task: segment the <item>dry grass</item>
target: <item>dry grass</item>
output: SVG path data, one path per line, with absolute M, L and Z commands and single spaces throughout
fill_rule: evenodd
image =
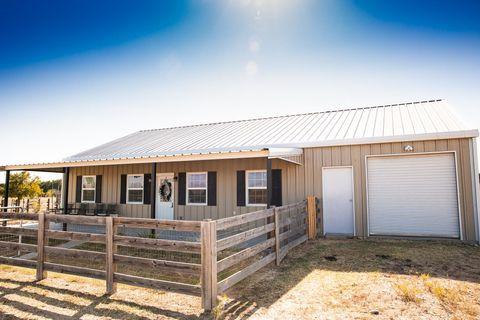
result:
M 417 296 L 423 291 L 410 283 L 406 282 L 403 282 L 395 284 L 396 289 L 399 291 L 399 294 L 403 300 L 403 301 L 408 302 L 420 303 L 421 299 Z
M 390 240 L 319 240 L 305 244 L 292 252 L 279 268 L 272 267 L 263 269 L 247 280 L 232 288 L 222 300 L 221 310 L 217 310 L 220 319 L 237 319 L 241 318 L 262 319 L 457 319 L 480 319 L 480 248 L 453 242 Z M 333 262 L 324 258 L 332 255 L 337 259 Z
M 53 273 L 45 280 L 35 283 L 33 270 L 0 265 L 0 314 L 0 319 L 191 319 L 420 319 L 480 319 L 480 248 L 456 243 L 427 241 L 375 240 L 364 241 L 354 240 L 320 240 L 312 241 L 293 250 L 279 267 L 269 266 L 236 286 L 220 297 L 221 303 L 211 314 L 201 313 L 200 298 L 184 295 L 120 285 L 117 293 L 109 297 L 103 295 L 105 282 L 101 281 Z M 330 262 L 324 256 L 335 256 L 336 260 Z

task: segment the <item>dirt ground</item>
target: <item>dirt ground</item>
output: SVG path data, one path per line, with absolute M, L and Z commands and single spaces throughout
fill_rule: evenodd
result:
M 280 267 L 268 267 L 231 289 L 223 299 L 223 306 L 219 307 L 217 313 L 226 319 L 248 318 L 253 319 L 480 319 L 480 248 L 457 243 L 432 241 L 376 240 L 316 240 L 308 243 L 293 251 Z
M 221 302 L 212 314 L 201 313 L 199 298 L 184 295 L 120 285 L 117 293 L 109 297 L 104 295 L 104 281 L 95 280 L 53 273 L 45 280 L 35 283 L 33 270 L 0 265 L 0 319 L 241 319 L 480 319 L 480 248 L 452 242 L 389 240 L 316 240 L 300 246 L 288 254 L 280 267 L 270 265 L 228 291 L 220 297 Z

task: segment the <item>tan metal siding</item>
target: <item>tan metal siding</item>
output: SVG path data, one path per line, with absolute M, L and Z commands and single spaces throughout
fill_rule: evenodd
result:
M 456 151 L 459 196 L 460 200 L 459 206 L 461 211 L 461 226 L 465 241 L 475 241 L 475 227 L 472 179 L 470 149 L 470 139 L 460 139 L 438 140 L 392 143 L 335 147 L 311 148 L 305 149 L 305 189 L 308 195 L 312 194 L 321 199 L 322 195 L 322 168 L 330 166 L 353 165 L 354 174 L 355 209 L 356 217 L 356 231 L 358 236 L 363 237 L 367 236 L 367 228 L 368 224 L 367 216 L 366 164 L 365 159 L 367 155 L 402 154 L 404 145 L 411 144 L 414 148 L 414 153 L 449 151 Z M 324 211 L 320 200 L 320 212 Z M 323 233 L 321 225 L 318 232 Z
M 252 159 L 220 160 L 170 163 L 157 163 L 157 173 L 169 173 L 207 171 L 217 171 L 217 206 L 178 206 L 176 199 L 174 210 L 176 219 L 190 220 L 217 219 L 259 210 L 259 207 L 236 207 L 236 170 L 257 170 L 266 168 L 266 158 L 254 158 Z M 77 167 L 70 170 L 69 190 L 68 203 L 75 202 L 76 187 L 75 183 L 77 175 L 103 175 L 102 198 L 103 203 L 120 203 L 120 174 L 140 174 L 151 173 L 151 164 L 131 164 L 126 165 L 87 167 Z M 303 200 L 306 196 L 304 189 L 304 167 L 280 160 L 274 159 L 272 167 L 276 169 L 282 169 L 282 193 L 284 204 Z M 137 205 L 121 204 L 119 213 L 124 216 L 150 218 L 150 205 Z M 178 196 L 178 184 L 175 184 L 175 196 Z

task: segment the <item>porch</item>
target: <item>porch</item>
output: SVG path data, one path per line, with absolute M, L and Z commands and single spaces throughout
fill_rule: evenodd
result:
M 204 219 L 220 219 L 255 211 L 261 209 L 300 201 L 306 197 L 303 186 L 303 155 L 301 149 L 267 149 L 255 151 L 239 151 L 235 152 L 159 157 L 144 159 L 131 159 L 52 163 L 48 164 L 8 166 L 3 168 L 6 172 L 6 184 L 5 193 L 8 197 L 10 171 L 41 171 L 63 173 L 63 178 L 61 207 L 50 211 L 59 214 L 105 216 L 121 216 L 125 217 L 200 221 Z

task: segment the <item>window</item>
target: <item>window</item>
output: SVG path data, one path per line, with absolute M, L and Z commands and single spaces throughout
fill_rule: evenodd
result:
M 254 206 L 263 206 L 267 204 L 267 174 L 265 170 L 257 171 L 246 171 L 246 191 L 247 205 Z
M 82 183 L 81 202 L 84 203 L 94 203 L 95 201 L 96 187 L 96 176 L 83 176 L 82 179 Z
M 143 200 L 144 176 L 145 175 L 141 174 L 139 175 L 127 175 L 127 203 L 130 204 L 143 204 L 144 198 Z
M 207 172 L 202 173 L 187 173 L 187 204 L 200 205 L 207 205 Z

